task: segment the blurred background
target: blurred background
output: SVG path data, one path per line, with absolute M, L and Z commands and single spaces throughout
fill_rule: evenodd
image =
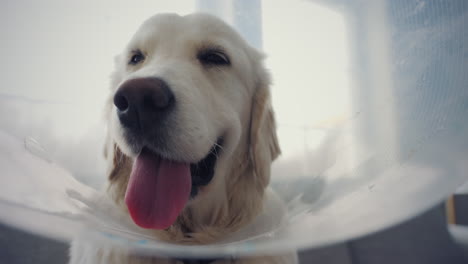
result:
M 0 3 L 0 32 L 2 39 L 0 54 L 0 130 L 21 140 L 29 136 L 41 144 L 50 158 L 68 170 L 80 181 L 95 188 L 101 188 L 105 180 L 105 168 L 102 153 L 105 130 L 102 111 L 109 89 L 109 76 L 113 67 L 113 57 L 121 51 L 141 23 L 155 13 L 174 12 L 182 15 L 197 11 L 215 14 L 233 26 L 254 46 L 268 54 L 266 63 L 273 77 L 272 93 L 283 155 L 273 166 L 273 184 L 288 202 L 301 192 L 303 201 L 315 208 L 329 208 L 339 219 L 356 213 L 359 224 L 355 232 L 343 224 L 343 237 L 337 238 L 327 247 L 301 251 L 301 263 L 467 263 L 466 255 L 468 215 L 467 187 L 461 186 L 468 176 L 468 66 L 468 1 L 412 0 L 347 1 L 343 0 L 277 1 L 244 0 L 208 1 L 58 1 L 8 0 Z M 66 245 L 3 226 L 0 230 L 0 263 L 65 263 L 67 252 Z M 357 196 L 366 199 L 358 204 L 344 201 Z M 3 183 L 10 182 L 6 175 L 0 175 Z M 346 210 L 337 210 L 339 204 L 338 200 Z

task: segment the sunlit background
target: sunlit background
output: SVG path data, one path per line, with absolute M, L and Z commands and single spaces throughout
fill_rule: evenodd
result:
M 282 0 L 114 1 L 10 0 L 0 2 L 0 145 L 0 166 L 4 172 L 0 176 L 0 199 L 30 206 L 40 204 L 39 210 L 64 212 L 59 207 L 49 206 L 55 202 L 67 202 L 70 198 L 66 184 L 68 174 L 37 169 L 37 162 L 48 168 L 60 164 L 81 181 L 95 187 L 100 187 L 106 178 L 102 152 L 105 129 L 102 112 L 109 89 L 109 76 L 113 67 L 113 56 L 120 52 L 141 23 L 155 13 L 174 12 L 182 15 L 196 11 L 208 12 L 219 16 L 239 31 L 251 44 L 267 54 L 266 64 L 273 76 L 272 95 L 277 118 L 282 155 L 272 166 L 273 188 L 287 203 L 291 223 L 280 236 L 271 236 L 266 241 L 281 246 L 318 247 L 378 231 L 411 218 L 440 203 L 467 179 L 468 163 L 468 74 L 468 33 L 468 1 L 406 0 Z M 20 228 L 30 228 L 30 220 L 7 213 L 0 216 L 10 217 Z M 47 221 L 43 221 L 52 234 L 61 233 Z M 17 146 L 17 156 L 7 146 Z M 5 132 L 17 138 L 19 142 L 7 137 Z
M 251 27 L 244 27 L 237 21 L 235 8 L 230 1 L 71 1 L 33 1 L 21 0 L 2 3 L 0 31 L 4 48 L 0 49 L 2 77 L 0 81 L 1 119 L 2 129 L 20 138 L 32 136 L 43 146 L 53 159 L 72 171 L 75 176 L 87 183 L 97 186 L 105 179 L 102 158 L 102 140 L 104 132 L 102 110 L 105 99 L 108 94 L 108 77 L 113 67 L 113 57 L 120 52 L 132 35 L 143 21 L 154 14 L 162 12 L 174 12 L 182 15 L 199 10 L 214 13 L 238 29 L 252 45 L 264 51 L 268 57 L 266 64 L 273 76 L 272 94 L 279 126 L 279 133 L 284 159 L 297 159 L 303 157 L 303 152 L 317 147 L 327 131 L 341 122 L 349 111 L 349 44 L 347 38 L 346 25 L 342 15 L 326 7 L 306 1 L 240 1 L 249 12 L 254 12 L 259 21 Z

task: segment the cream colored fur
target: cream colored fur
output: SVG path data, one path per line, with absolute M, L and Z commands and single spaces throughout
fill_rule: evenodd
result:
M 188 203 L 174 224 L 166 230 L 148 230 L 148 234 L 172 243 L 187 244 L 206 244 L 220 240 L 247 224 L 262 211 L 265 189 L 269 183 L 271 163 L 280 153 L 276 135 L 276 127 L 270 98 L 269 77 L 263 66 L 263 55 L 252 48 L 233 30 L 220 20 L 208 15 L 196 14 L 183 17 L 165 14 L 155 16 L 146 21 L 133 37 L 128 46 L 115 60 L 116 68 L 111 79 L 111 91 L 106 110 L 108 122 L 108 139 L 106 145 L 106 156 L 109 162 L 107 194 L 123 212 L 127 210 L 124 199 L 127 184 L 135 155 L 125 141 L 111 98 L 120 84 L 132 78 L 155 76 L 166 80 L 174 93 L 180 108 L 177 116 L 169 126 L 173 136 L 166 139 L 173 147 L 173 151 L 164 154 L 169 158 L 197 161 L 205 156 L 220 134 L 224 139 L 223 150 L 216 164 L 214 177 L 210 184 L 201 188 L 200 193 Z M 75 240 L 72 247 L 72 263 L 180 263 L 175 260 L 168 259 L 144 258 L 110 248 L 97 248 Z M 207 45 L 222 47 L 230 57 L 231 66 L 217 69 L 205 69 L 196 60 L 197 50 Z M 295 254 L 278 257 L 264 257 L 217 261 L 212 263 L 295 263 Z M 127 66 L 129 54 L 136 47 L 149 57 L 140 67 L 132 68 Z

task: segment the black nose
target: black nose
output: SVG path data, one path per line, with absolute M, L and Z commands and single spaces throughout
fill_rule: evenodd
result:
M 158 124 L 173 108 L 175 101 L 174 96 L 166 82 L 159 78 L 139 78 L 137 79 L 132 79 L 125 82 L 119 87 L 114 97 L 114 105 L 116 106 L 119 119 L 123 126 L 134 129 L 144 130 L 151 129 L 153 126 Z

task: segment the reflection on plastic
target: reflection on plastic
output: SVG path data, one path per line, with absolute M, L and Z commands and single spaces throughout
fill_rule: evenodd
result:
M 342 3 L 338 8 L 345 18 L 350 38 L 350 74 L 349 111 L 339 118 L 325 117 L 327 124 L 319 126 L 309 121 L 305 110 L 303 123 L 291 125 L 284 120 L 286 106 L 278 113 L 280 137 L 286 154 L 273 164 L 271 187 L 286 204 L 285 213 L 280 208 L 271 210 L 280 216 L 262 215 L 249 226 L 218 244 L 202 246 L 187 246 L 168 244 L 146 236 L 97 192 L 73 179 L 70 172 L 58 166 L 37 140 L 28 137 L 23 144 L 24 133 L 36 119 L 27 114 L 23 115 L 24 130 L 12 125 L 4 128 L 9 134 L 0 132 L 0 166 L 2 170 L 2 184 L 0 188 L 0 220 L 11 225 L 52 237 L 70 240 L 85 223 L 89 231 L 80 233 L 98 243 L 107 243 L 135 250 L 145 254 L 160 254 L 174 256 L 266 255 L 294 249 L 317 247 L 339 242 L 381 230 L 406 220 L 441 202 L 466 180 L 468 168 L 468 82 L 466 53 L 468 54 L 466 27 L 468 20 L 468 4 L 463 0 L 440 4 L 432 1 L 369 1 Z M 46 117 L 64 110 L 59 105 L 41 104 L 27 101 L 16 104 L 11 98 L 4 98 L 0 96 L 2 113 L 22 109 L 43 109 Z M 314 101 L 314 96 L 304 96 L 304 89 L 327 89 L 326 85 L 319 87 L 300 86 L 276 87 L 290 94 L 301 95 L 313 104 L 335 107 L 333 97 L 327 103 Z M 34 135 L 49 151 L 51 146 L 61 146 L 70 142 L 58 139 L 50 142 Z M 85 141 L 94 149 L 86 153 L 97 153 L 98 140 Z M 1 116 L 3 124 L 16 124 L 11 116 Z M 265 229 L 265 220 L 269 218 L 278 220 Z M 36 129 L 47 127 L 41 122 L 37 122 Z M 321 74 L 314 70 L 309 77 Z M 102 203 L 94 203 L 94 199 L 101 199 Z M 308 77 L 300 82 L 308 84 Z M 73 153 L 71 146 L 66 153 Z
M 44 148 L 32 137 L 26 137 L 24 140 L 24 145 L 27 150 L 32 154 L 48 162 L 52 162 L 52 160 Z

